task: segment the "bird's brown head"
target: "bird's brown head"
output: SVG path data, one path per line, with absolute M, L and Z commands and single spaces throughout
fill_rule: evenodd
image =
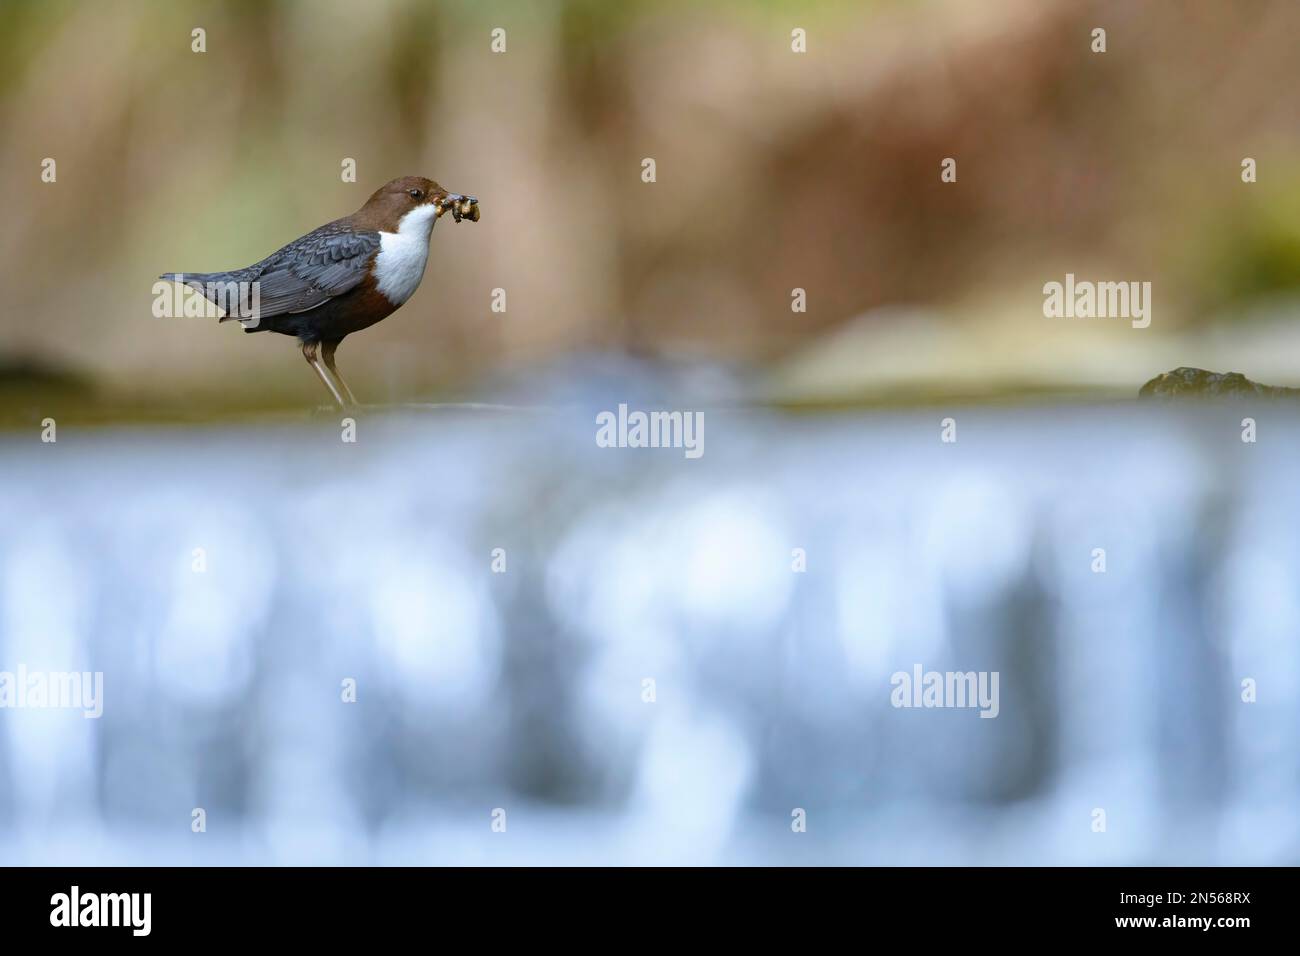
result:
M 451 212 L 458 223 L 462 219 L 479 221 L 478 198 L 449 192 L 434 181 L 424 177 L 409 176 L 395 179 L 376 190 L 353 218 L 359 226 L 395 233 L 410 213 L 418 213 L 411 220 L 427 221 L 429 225 L 446 212 Z

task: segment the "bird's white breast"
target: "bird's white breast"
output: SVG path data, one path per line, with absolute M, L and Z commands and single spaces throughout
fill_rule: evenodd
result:
M 420 284 L 427 262 L 430 236 L 436 217 L 437 208 L 430 203 L 418 207 L 407 213 L 399 222 L 397 232 L 380 232 L 381 241 L 380 250 L 375 261 L 375 278 L 378 289 L 395 305 L 399 306 L 409 299 Z

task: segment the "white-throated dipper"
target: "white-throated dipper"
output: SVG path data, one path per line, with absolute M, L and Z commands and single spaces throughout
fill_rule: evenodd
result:
M 335 367 L 334 354 L 343 337 L 379 322 L 404 304 L 419 287 L 427 262 L 431 232 L 437 219 L 450 211 L 455 221 L 480 219 L 477 198 L 451 193 L 426 177 L 402 177 L 379 188 L 356 213 L 321 226 L 247 268 L 215 273 L 167 273 L 161 279 L 182 282 L 224 308 L 230 300 L 225 290 L 256 283 L 258 308 L 255 322 L 245 322 L 245 332 L 272 331 L 299 338 L 303 354 L 341 408 L 357 401 Z M 221 321 L 241 318 L 228 312 Z

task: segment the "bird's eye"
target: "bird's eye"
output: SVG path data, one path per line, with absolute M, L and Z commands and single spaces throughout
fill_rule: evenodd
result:
M 417 189 L 409 189 L 409 195 L 413 198 L 418 200 L 418 199 L 422 198 L 423 194 L 421 190 Z

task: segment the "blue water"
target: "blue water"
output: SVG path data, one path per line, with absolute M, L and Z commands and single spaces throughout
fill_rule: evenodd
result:
M 538 411 L 408 410 L 361 412 L 353 444 L 333 418 L 200 429 L 61 427 L 54 445 L 17 432 L 0 438 L 0 671 L 102 672 L 103 717 L 50 707 L 0 708 L 0 863 L 1295 863 L 1300 860 L 1300 419 L 1280 408 L 1146 406 L 956 409 L 812 416 L 696 405 L 705 414 L 704 455 L 692 461 L 679 449 L 597 448 L 594 412 L 615 406 L 579 402 Z M 891 674 L 927 670 L 999 674 L 998 711 L 892 706 Z M 1257 418 L 1258 441 L 1241 441 L 1243 416 Z M 957 441 L 940 441 L 942 418 L 956 418 Z

